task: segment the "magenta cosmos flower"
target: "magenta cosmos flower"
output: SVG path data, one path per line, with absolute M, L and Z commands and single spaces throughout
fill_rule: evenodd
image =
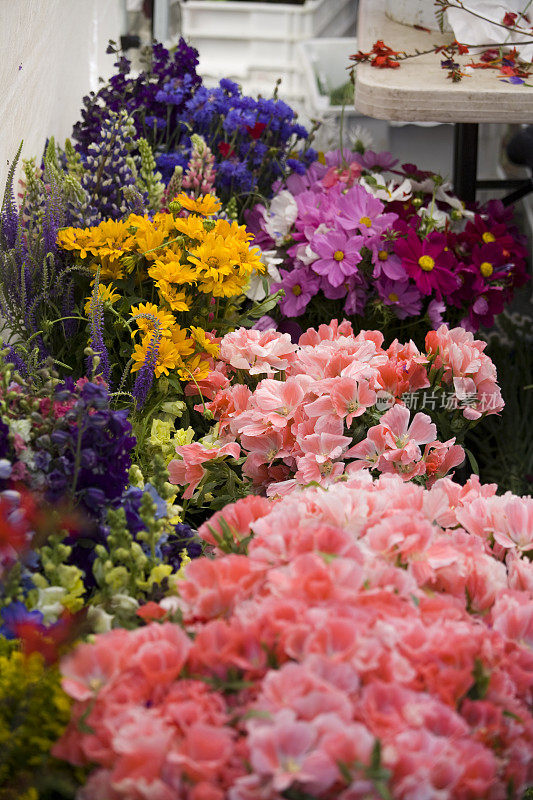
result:
M 458 286 L 458 278 L 450 271 L 454 264 L 454 256 L 448 248 L 446 235 L 434 232 L 421 241 L 413 229 L 408 231 L 406 239 L 398 239 L 395 244 L 395 252 L 400 258 L 407 273 L 415 282 L 419 290 L 425 295 L 431 295 L 434 291 L 438 296 L 451 294 Z
M 359 272 L 357 266 L 362 259 L 360 252 L 364 244 L 364 239 L 360 236 L 348 236 L 345 232 L 337 230 L 315 236 L 311 242 L 311 248 L 320 258 L 312 263 L 312 268 L 315 273 L 327 277 L 332 286 L 336 287 L 341 285 L 349 277 Z

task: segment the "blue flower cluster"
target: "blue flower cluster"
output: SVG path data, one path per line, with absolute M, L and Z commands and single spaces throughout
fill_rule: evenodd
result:
M 90 144 L 85 159 L 85 170 L 82 180 L 82 187 L 87 193 L 90 202 L 84 213 L 84 225 L 96 225 L 103 219 L 120 219 L 130 211 L 123 192 L 125 187 L 135 186 L 135 177 L 127 161 L 129 153 L 133 146 L 135 131 L 132 119 L 124 111 L 117 113 L 111 112 L 102 125 L 95 141 Z
M 270 197 L 274 182 L 291 170 L 305 172 L 307 166 L 317 158 L 316 152 L 310 148 L 304 151 L 301 161 L 289 156 L 300 140 L 306 140 L 308 133 L 304 127 L 296 123 L 296 115 L 292 108 L 280 99 L 253 98 L 242 94 L 239 85 L 228 79 L 222 79 L 217 87 L 198 86 L 190 99 L 182 106 L 183 93 L 181 86 L 174 86 L 170 81 L 157 96 L 166 102 L 168 124 L 175 127 L 175 140 L 170 151 L 157 154 L 157 166 L 168 182 L 176 165 L 185 167 L 191 151 L 190 132 L 202 135 L 217 160 L 215 185 L 219 196 L 226 202 L 232 197 L 241 198 L 251 193 Z

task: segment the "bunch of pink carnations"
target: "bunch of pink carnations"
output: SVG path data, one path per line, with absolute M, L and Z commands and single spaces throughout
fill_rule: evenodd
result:
M 248 220 L 248 227 L 256 233 L 256 241 L 265 251 L 264 258 L 279 267 L 279 279 L 273 281 L 272 288 L 286 292 L 278 307 L 277 323 L 295 317 L 302 328 L 328 317 L 344 315 L 357 318 L 360 326 L 403 331 L 401 321 L 419 319 L 422 332 L 446 322 L 451 328 L 457 324 L 473 332 L 491 325 L 511 299 L 515 288 L 526 282 L 527 243 L 511 223 L 513 213 L 496 200 L 474 210 L 465 208 L 443 179 L 408 164 L 400 168 L 389 153 L 341 151 L 327 152 L 324 163 L 313 163 L 304 175 L 292 175 L 268 206 L 256 206 Z
M 176 595 L 151 606 L 156 621 L 135 630 L 112 630 L 79 647 L 62 661 L 63 687 L 74 701 L 71 722 L 52 752 L 73 764 L 94 767 L 78 800 L 377 800 L 390 797 L 394 800 L 518 800 L 533 779 L 533 565 L 525 556 L 533 550 L 533 499 L 495 495 L 496 487 L 471 478 L 464 487 L 445 477 L 427 489 L 390 474 L 373 481 L 368 472 L 326 489 L 311 487 L 277 500 L 249 496 L 226 508 L 199 530 L 210 543 L 229 531 L 237 546 L 252 533 L 247 553 L 197 559 L 187 566 L 185 578 L 176 581 Z
M 362 469 L 370 469 L 374 476 L 388 472 L 429 485 L 463 462 L 465 454 L 454 436 L 441 440 L 443 432 L 462 435 L 482 416 L 497 413 L 504 407 L 493 362 L 483 352 L 485 345 L 461 328 L 449 330 L 444 326 L 426 336 L 426 352 L 420 352 L 412 341 L 402 345 L 396 340 L 385 350 L 380 331 L 362 331 L 355 335 L 349 321 L 333 322 L 305 332 L 296 346 L 285 333 L 240 329 L 223 337 L 220 345 L 220 360 L 206 380 L 189 386 L 189 392 L 202 391 L 203 399 L 197 410 L 207 412 L 218 422 L 218 442 L 209 447 L 198 442 L 176 448 L 178 457 L 169 463 L 170 482 L 187 486 L 184 497 L 191 499 L 212 466 L 228 456 L 245 458 L 241 469 L 254 488 L 270 495 L 281 494 L 314 481 L 325 487 Z

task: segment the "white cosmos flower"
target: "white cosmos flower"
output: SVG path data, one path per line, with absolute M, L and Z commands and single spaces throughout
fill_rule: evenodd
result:
M 418 211 L 418 216 L 424 218 L 428 218 L 432 219 L 434 223 L 436 228 L 444 228 L 446 224 L 450 217 L 443 211 L 439 209 L 433 204 L 433 208 L 429 207 L 421 207 Z
M 250 278 L 248 286 L 245 292 L 245 296 L 255 302 L 260 302 L 267 296 L 264 287 L 264 279 L 266 278 L 269 288 L 272 283 L 281 282 L 281 277 L 277 267 L 283 262 L 283 259 L 277 256 L 277 250 L 267 250 L 261 252 L 261 261 L 266 267 L 266 274 L 258 274 L 255 270 Z
M 288 235 L 298 215 L 298 207 L 295 199 L 291 193 L 287 190 L 283 190 L 275 196 L 270 204 L 269 208 L 265 208 L 263 212 L 265 223 L 265 230 L 277 245 L 281 245 Z
M 348 136 L 349 142 L 354 150 L 358 145 L 362 146 L 364 150 L 371 149 L 374 144 L 374 140 L 370 131 L 363 126 L 357 125 L 355 128 L 349 131 Z
M 360 179 L 360 184 L 371 194 L 375 197 L 386 202 L 399 201 L 404 201 L 410 198 L 412 194 L 412 187 L 410 179 L 405 179 L 399 183 L 393 180 L 387 184 L 383 177 L 380 173 L 370 173 L 370 175 Z M 374 179 L 376 183 L 371 180 L 369 182 L 368 178 Z
M 463 217 L 474 218 L 475 213 L 465 209 L 464 204 L 456 195 L 452 194 L 453 188 L 451 182 L 445 182 L 435 188 L 435 183 L 432 178 L 428 178 L 423 181 L 411 181 L 414 192 L 420 191 L 429 194 L 435 193 L 435 200 L 440 202 L 445 203 L 453 209 L 460 212 Z

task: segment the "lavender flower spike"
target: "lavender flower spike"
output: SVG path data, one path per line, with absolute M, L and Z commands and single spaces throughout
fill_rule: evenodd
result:
M 101 359 L 98 366 L 99 372 L 109 386 L 110 380 L 110 368 L 109 355 L 103 337 L 103 324 L 104 320 L 103 305 L 99 295 L 99 274 L 97 274 L 91 299 L 90 312 L 90 327 L 91 331 L 90 346 Z M 89 356 L 87 365 L 89 374 L 92 373 L 93 361 L 93 357 Z
M 140 314 L 133 318 L 134 319 L 141 317 L 151 319 L 154 323 L 154 328 L 147 349 L 144 361 L 137 374 L 132 393 L 136 401 L 138 410 L 143 407 L 153 382 L 155 369 L 162 335 L 160 322 L 156 317 L 149 314 Z

